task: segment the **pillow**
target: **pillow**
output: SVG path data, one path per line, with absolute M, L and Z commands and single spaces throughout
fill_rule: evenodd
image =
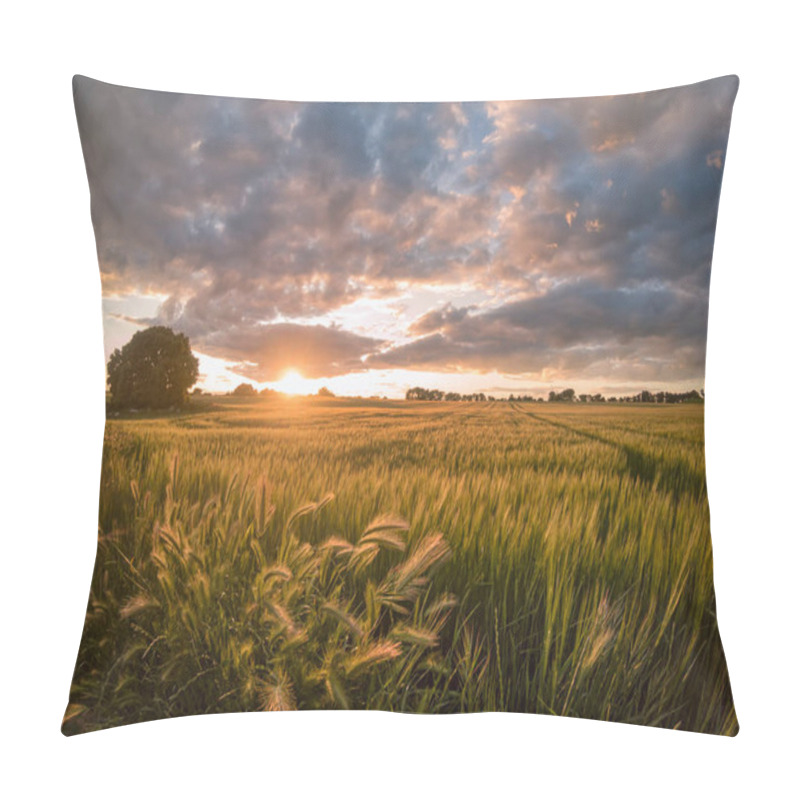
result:
M 196 96 L 125 88 L 75 76 L 74 97 L 88 179 L 102 285 L 108 386 L 96 563 L 63 732 L 68 735 L 160 718 L 233 711 L 345 708 L 433 713 L 512 711 L 606 720 L 733 736 L 739 729 L 716 618 L 704 456 L 704 374 L 710 265 L 736 77 L 624 96 L 511 102 L 409 103 L 311 103 Z

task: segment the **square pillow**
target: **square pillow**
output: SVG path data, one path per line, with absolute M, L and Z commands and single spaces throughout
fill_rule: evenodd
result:
M 704 376 L 709 280 L 718 204 L 737 77 L 729 76 L 677 88 L 624 96 L 511 102 L 371 103 L 283 102 L 167 93 L 116 86 L 77 76 L 73 87 L 102 280 L 108 387 L 96 563 L 63 732 L 68 735 L 153 719 L 218 712 L 334 708 L 436 713 L 507 711 L 572 716 L 735 736 L 738 726 L 716 618 L 704 456 Z

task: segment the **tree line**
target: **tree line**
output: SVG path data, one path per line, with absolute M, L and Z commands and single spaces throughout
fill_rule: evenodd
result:
M 464 394 L 420 387 L 414 387 L 407 390 L 405 399 L 415 401 L 486 402 L 575 403 L 660 403 L 665 404 L 688 403 L 704 403 L 704 390 L 692 390 L 685 392 L 653 392 L 644 390 L 635 395 L 606 397 L 599 393 L 593 394 L 577 394 L 571 387 L 558 392 L 550 391 L 547 398 L 527 395 L 511 395 L 507 398 L 499 398 L 481 393 Z
M 427 389 L 420 387 L 415 387 L 410 389 L 406 393 L 406 400 L 448 401 L 470 401 L 474 402 L 495 401 L 494 397 L 488 397 L 483 393 L 467 394 L 463 394 L 455 392 L 446 392 L 436 389 Z
M 268 387 L 259 391 L 252 385 L 248 383 L 241 383 L 227 394 L 231 396 L 244 397 L 254 397 L 258 395 L 270 397 L 275 397 L 283 394 L 277 390 Z M 317 391 L 316 395 L 320 397 L 326 397 L 331 398 L 336 396 L 331 390 L 323 386 Z

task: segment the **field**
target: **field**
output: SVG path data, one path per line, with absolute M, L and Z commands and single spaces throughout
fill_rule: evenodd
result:
M 408 402 L 310 398 L 245 400 L 217 398 L 183 413 L 161 416 L 132 415 L 108 419 L 104 447 L 97 564 L 64 732 L 71 733 L 166 716 L 243 710 L 342 707 L 442 713 L 497 710 L 577 716 L 733 735 L 738 730 L 716 624 L 704 466 L 703 405 L 653 406 Z

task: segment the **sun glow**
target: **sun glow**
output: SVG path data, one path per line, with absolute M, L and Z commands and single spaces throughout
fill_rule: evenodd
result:
M 319 381 L 305 378 L 296 370 L 287 370 L 280 380 L 271 384 L 271 387 L 280 392 L 290 395 L 303 395 L 315 393 L 319 387 Z

